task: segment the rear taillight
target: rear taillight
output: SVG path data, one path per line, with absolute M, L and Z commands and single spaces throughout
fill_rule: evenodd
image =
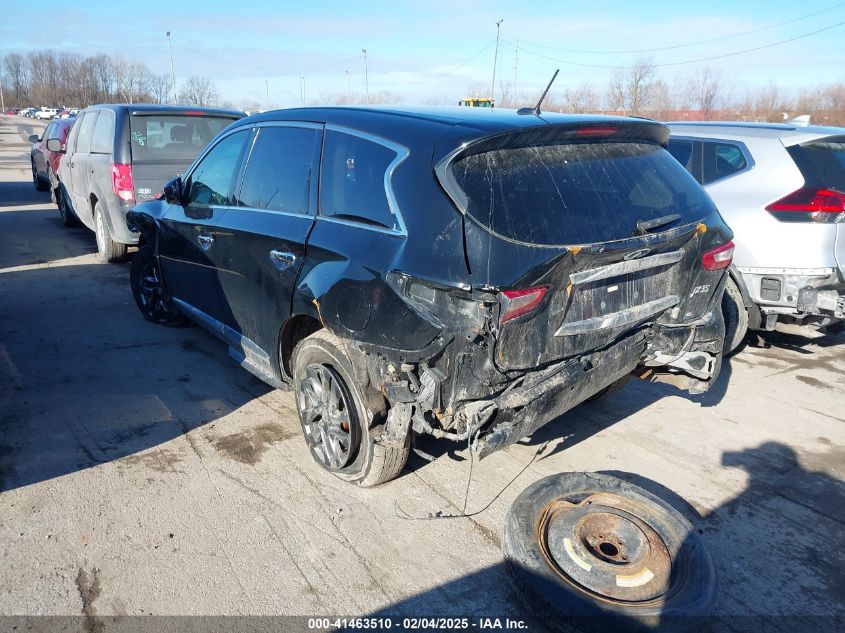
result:
M 723 245 L 719 246 L 704 253 L 702 257 L 702 263 L 705 269 L 709 271 L 714 271 L 726 268 L 731 264 L 735 248 L 734 242 L 730 241 Z
M 547 288 L 542 287 L 528 289 L 504 291 L 499 293 L 499 298 L 502 308 L 499 321 L 503 323 L 531 311 L 537 307 L 547 292 Z
M 832 223 L 845 221 L 845 193 L 830 189 L 819 189 L 808 187 L 804 187 L 768 205 L 766 209 L 780 221 L 789 222 L 809 222 Z
M 122 201 L 130 201 L 134 200 L 134 189 L 131 165 L 125 164 L 112 164 L 113 191 Z

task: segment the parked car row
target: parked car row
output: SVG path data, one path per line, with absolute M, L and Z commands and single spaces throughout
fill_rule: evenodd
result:
M 719 375 L 724 351 L 734 351 L 747 328 L 768 328 L 780 317 L 829 324 L 845 317 L 843 130 L 810 127 L 662 124 L 650 120 L 456 108 L 302 108 L 243 116 L 233 111 L 146 105 L 110 105 L 85 108 L 69 129 L 54 121 L 32 151 L 35 186 L 48 182 L 66 224 L 78 220 L 96 233 L 100 259 L 118 262 L 134 244 L 129 286 L 145 319 L 164 326 L 196 321 L 223 340 L 238 363 L 272 386 L 294 389 L 305 440 L 315 461 L 338 477 L 367 487 L 398 476 L 417 433 L 467 443 L 482 457 L 512 444 L 584 400 L 608 396 L 634 376 L 671 384 L 692 394 L 708 391 Z
M 79 110 L 76 108 L 64 108 L 42 107 L 40 108 L 27 108 L 16 110 L 7 110 L 5 114 L 15 114 L 29 118 L 33 118 L 42 120 L 63 119 L 71 118 L 76 116 Z

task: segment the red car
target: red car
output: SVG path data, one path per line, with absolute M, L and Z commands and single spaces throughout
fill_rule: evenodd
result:
M 33 183 L 38 191 L 45 191 L 50 190 L 52 195 L 55 196 L 55 191 L 58 186 L 58 181 L 56 176 L 66 143 L 69 132 L 75 119 L 60 119 L 50 123 L 42 136 L 33 135 L 28 138 L 33 144 L 31 151 L 31 162 Z M 58 139 L 61 144 L 62 151 L 48 151 L 47 142 L 52 139 Z

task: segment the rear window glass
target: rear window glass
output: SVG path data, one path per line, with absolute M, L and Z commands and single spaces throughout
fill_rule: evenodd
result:
M 203 116 L 171 115 L 154 115 L 150 116 L 130 116 L 131 146 L 133 162 L 191 161 L 204 149 L 213 138 L 235 119 L 230 118 Z
M 637 222 L 675 214 L 681 216 L 660 230 L 698 221 L 716 209 L 708 196 L 681 164 L 660 146 L 646 143 L 610 143 L 570 143 L 497 150 L 471 155 L 458 160 L 452 167 L 453 176 L 467 197 L 467 212 L 480 223 L 504 237 L 530 243 L 548 245 L 582 244 L 622 239 L 634 236 Z
M 822 188 L 831 188 L 845 193 L 845 137 L 838 137 L 834 139 L 821 140 L 787 148 L 789 152 L 805 179 L 807 186 L 816 186 Z

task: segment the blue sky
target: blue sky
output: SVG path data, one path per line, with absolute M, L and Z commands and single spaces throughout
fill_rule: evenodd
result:
M 367 48 L 370 91 L 389 90 L 414 103 L 437 97 L 452 103 L 473 88 L 491 85 L 497 19 L 502 19 L 496 93 L 514 83 L 515 62 L 517 91 L 539 92 L 557 66 L 561 68 L 556 90 L 588 81 L 603 91 L 615 65 L 629 64 L 641 54 L 621 51 L 676 47 L 647 53 L 656 64 L 671 64 L 763 46 L 845 22 L 845 3 L 769 0 L 686 2 L 443 0 L 372 2 L 364 0 L 329 1 L 207 0 L 201 3 L 155 0 L 127 3 L 99 0 L 76 2 L 0 0 L 0 54 L 48 47 L 80 53 L 122 53 L 126 58 L 142 60 L 156 73 L 170 72 L 165 31 L 171 30 L 177 84 L 193 75 L 209 76 L 218 84 L 222 97 L 240 105 L 249 100 L 264 104 L 267 80 L 272 106 L 290 106 L 299 104 L 299 73 L 304 74 L 306 97 L 347 92 L 347 74 L 353 92 L 364 92 L 363 48 Z M 721 72 L 736 93 L 772 82 L 790 90 L 845 79 L 845 25 L 779 46 L 705 62 Z M 660 76 L 672 82 L 696 71 L 704 62 L 659 68 Z M 687 44 L 722 37 L 721 41 L 691 45 Z

